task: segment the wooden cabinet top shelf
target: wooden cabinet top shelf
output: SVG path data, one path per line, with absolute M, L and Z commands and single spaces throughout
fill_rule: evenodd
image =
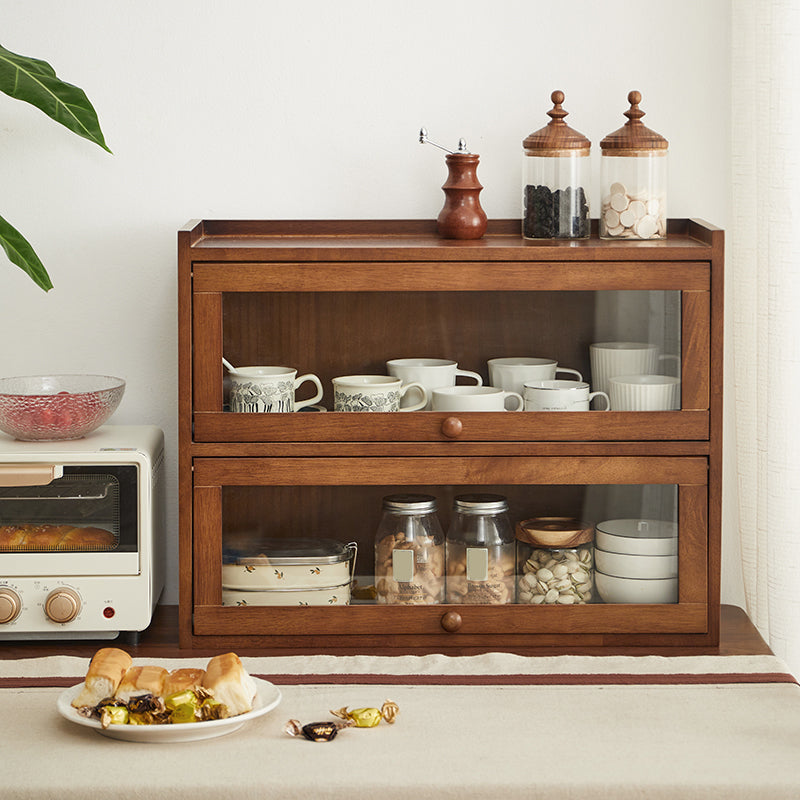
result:
M 722 246 L 722 230 L 700 220 L 675 219 L 669 221 L 667 238 L 663 240 L 631 241 L 599 240 L 594 220 L 592 236 L 586 240 L 527 240 L 522 238 L 520 219 L 491 220 L 486 234 L 481 240 L 450 240 L 437 237 L 435 220 L 193 220 L 180 230 L 180 246 L 192 248 L 192 261 L 250 260 L 289 261 L 480 261 L 625 261 L 708 260 L 715 248 Z

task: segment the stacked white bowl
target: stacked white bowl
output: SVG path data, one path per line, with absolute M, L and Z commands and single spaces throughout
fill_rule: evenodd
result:
M 678 532 L 677 523 L 659 520 L 635 519 L 617 519 L 597 523 L 595 535 L 595 584 L 598 595 L 605 603 L 676 603 L 678 596 Z

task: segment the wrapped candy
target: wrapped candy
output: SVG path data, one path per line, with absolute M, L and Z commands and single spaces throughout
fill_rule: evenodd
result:
M 196 721 L 196 717 L 198 713 L 200 705 L 196 694 L 192 691 L 187 689 L 170 695 L 165 698 L 165 705 L 170 714 L 170 722 L 174 724 L 189 723 Z
M 129 715 L 127 707 L 124 705 L 109 705 L 103 706 L 100 712 L 100 720 L 103 730 L 112 724 L 127 724 Z
M 311 741 L 318 742 L 325 742 L 332 741 L 337 735 L 339 730 L 343 728 L 349 727 L 354 723 L 345 721 L 345 722 L 332 721 L 318 722 L 301 725 L 298 720 L 290 719 L 284 729 L 286 733 L 292 736 L 302 736 Z
M 380 709 L 369 707 L 361 708 L 350 710 L 345 706 L 337 711 L 330 711 L 333 715 L 342 719 L 349 720 L 357 727 L 375 727 L 383 720 L 390 724 L 394 723 L 399 711 L 398 705 L 390 700 L 386 700 Z

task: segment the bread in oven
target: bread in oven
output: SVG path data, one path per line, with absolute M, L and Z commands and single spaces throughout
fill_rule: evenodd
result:
M 115 535 L 107 530 L 95 527 L 77 527 L 69 525 L 37 524 L 29 523 L 18 525 L 8 525 L 0 526 L 0 551 L 46 551 L 50 550 L 71 551 L 95 551 L 112 549 L 117 541 Z

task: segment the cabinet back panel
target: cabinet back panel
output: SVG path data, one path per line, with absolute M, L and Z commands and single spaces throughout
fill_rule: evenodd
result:
M 460 368 L 479 372 L 488 384 L 488 358 L 526 355 L 551 358 L 589 375 L 588 348 L 595 330 L 595 293 L 483 292 L 361 292 L 353 293 L 225 293 L 223 303 L 223 343 L 226 359 L 237 365 L 282 365 L 316 373 L 325 384 L 337 376 L 351 374 L 386 374 L 386 361 L 394 358 L 417 357 L 447 358 L 458 361 Z M 563 335 L 563 319 L 570 319 L 569 337 Z
M 266 486 L 222 487 L 223 550 L 256 554 L 259 539 L 328 538 L 343 542 L 356 541 L 359 551 L 356 573 L 363 575 L 372 574 L 374 535 L 381 518 L 383 496 L 396 493 L 419 493 L 434 495 L 438 502 L 437 516 L 445 534 L 449 526 L 453 497 L 474 492 L 501 494 L 509 500 L 509 520 L 513 526 L 521 520 L 539 516 L 563 516 L 579 518 L 591 525 L 609 518 L 643 518 L 677 519 L 677 487 L 673 485 L 555 485 L 395 486 Z

